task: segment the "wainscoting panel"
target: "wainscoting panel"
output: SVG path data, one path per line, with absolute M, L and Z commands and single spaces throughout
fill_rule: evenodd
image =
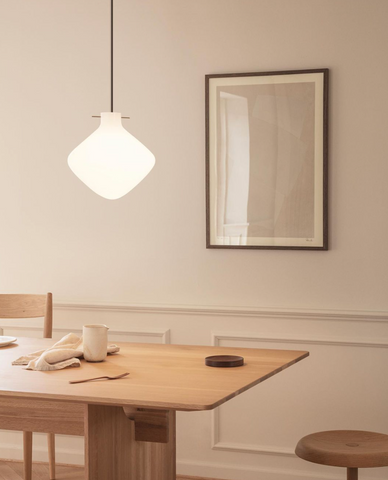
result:
M 388 418 L 386 414 L 388 393 L 388 312 L 352 312 L 302 309 L 298 310 L 168 305 L 109 305 L 66 303 L 54 304 L 54 338 L 59 338 L 71 331 L 80 335 L 83 323 L 105 323 L 110 327 L 109 336 L 111 342 L 123 341 L 186 344 L 213 345 L 255 348 L 309 350 L 310 357 L 237 397 L 213 412 L 178 413 L 178 474 L 235 480 L 291 480 L 301 478 L 319 480 L 345 478 L 342 469 L 331 469 L 301 461 L 293 453 L 296 442 L 303 435 L 317 430 L 340 428 L 369 429 L 388 433 Z M 62 463 L 83 464 L 83 438 L 57 436 L 57 460 Z M 40 336 L 42 321 L 38 319 L 0 322 L 5 334 L 20 336 Z M 22 436 L 16 432 L 0 432 L 0 458 L 21 459 Z M 34 438 L 34 460 L 47 461 L 47 449 L 44 436 L 36 434 Z M 388 469 L 371 469 L 363 472 L 363 479 L 381 480 L 388 475 Z
M 292 336 L 276 338 L 254 334 L 213 334 L 213 344 L 222 346 L 309 350 L 311 357 L 268 380 L 262 384 L 229 402 L 213 412 L 212 434 L 212 449 L 235 452 L 254 453 L 284 456 L 293 456 L 295 446 L 299 438 L 309 433 L 326 429 L 366 429 L 388 431 L 388 419 L 385 415 L 370 417 L 364 413 L 376 410 L 376 398 L 388 398 L 387 369 L 374 367 L 378 365 L 388 365 L 388 344 L 383 342 L 371 342 L 367 340 L 350 341 L 331 339 L 308 338 L 298 339 Z M 364 390 L 374 393 L 364 397 Z M 352 374 L 357 369 L 357 375 Z

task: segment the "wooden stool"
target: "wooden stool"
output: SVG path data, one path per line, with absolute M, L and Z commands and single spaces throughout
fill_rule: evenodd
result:
M 377 433 L 362 431 L 342 430 L 344 431 L 329 431 L 316 433 L 303 437 L 298 443 L 295 451 L 296 455 L 303 459 L 311 462 L 320 464 L 347 468 L 347 480 L 358 480 L 358 468 L 367 468 L 388 466 L 388 435 Z

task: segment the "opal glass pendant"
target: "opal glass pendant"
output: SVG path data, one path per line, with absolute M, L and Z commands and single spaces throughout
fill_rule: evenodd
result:
M 94 192 L 107 199 L 117 199 L 124 196 L 143 180 L 155 165 L 155 157 L 148 149 L 122 126 L 121 114 L 114 112 L 101 113 L 101 123 L 98 129 L 94 132 L 69 154 L 68 164 L 73 173 Z

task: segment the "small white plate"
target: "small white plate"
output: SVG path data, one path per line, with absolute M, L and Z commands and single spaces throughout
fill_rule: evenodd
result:
M 8 336 L 0 336 L 0 347 L 4 347 L 9 345 L 17 341 L 17 338 Z

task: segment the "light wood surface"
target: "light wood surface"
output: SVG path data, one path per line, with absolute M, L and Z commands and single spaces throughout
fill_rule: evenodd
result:
M 47 296 L 45 295 L 23 294 L 0 294 L 0 318 L 32 318 L 45 317 Z
M 127 418 L 122 408 L 113 406 L 88 405 L 85 421 L 85 436 L 86 480 L 175 480 L 176 476 L 175 463 L 175 412 L 168 412 L 169 434 L 166 442 L 158 443 L 143 441 L 135 441 L 135 422 Z
M 84 405 L 77 403 L 63 402 L 15 397 L 0 397 L 0 428 L 6 430 L 29 431 L 44 433 L 55 433 L 67 435 L 84 435 Z
M 296 455 L 305 460 L 315 463 L 339 467 L 346 467 L 350 469 L 379 467 L 388 466 L 388 435 L 378 433 L 362 431 L 342 430 L 344 431 L 330 431 L 314 433 L 303 438 L 299 441 L 296 450 Z M 357 476 L 355 471 L 347 473 L 352 477 Z
M 0 480 L 24 480 L 23 475 L 23 463 L 15 461 L 2 461 L 0 464 Z M 59 465 L 57 468 L 57 473 L 56 480 L 84 480 L 84 470 L 82 467 L 70 466 L 65 466 Z M 32 467 L 33 480 L 49 480 L 49 466 L 47 463 L 35 462 Z
M 175 411 L 168 411 L 168 441 L 165 443 L 155 443 L 144 441 L 136 442 L 136 471 L 134 476 L 134 480 L 175 480 L 176 476 L 176 415 Z
M 46 297 L 46 301 L 44 319 L 44 326 L 43 337 L 46 338 L 52 338 L 53 318 L 53 303 L 52 294 L 48 293 Z
M 43 334 L 44 338 L 52 338 L 53 311 L 52 294 L 48 293 L 45 295 L 23 294 L 0 294 L 0 318 L 33 318 L 44 317 Z M 31 426 L 23 425 L 13 417 L 13 425 L 19 430 L 23 430 L 24 468 L 24 480 L 31 480 L 32 470 L 32 445 L 33 439 Z M 55 442 L 54 433 L 48 434 L 48 443 L 51 478 L 55 479 Z M 0 403 L 0 416 L 2 413 L 3 421 L 9 412 L 15 413 L 15 405 L 11 408 L 6 408 L 6 412 L 1 412 L 2 406 Z
M 121 353 L 107 357 L 107 361 L 96 364 L 83 361 L 81 368 L 46 372 L 28 371 L 18 366 L 12 366 L 12 361 L 20 356 L 51 346 L 54 341 L 23 338 L 18 340 L 18 345 L 11 345 L 0 350 L 0 429 L 6 425 L 16 429 L 22 424 L 28 427 L 32 425 L 41 431 L 52 433 L 65 429 L 67 433 L 85 434 L 85 480 L 176 480 L 176 429 L 175 420 L 176 410 L 205 410 L 212 409 L 308 356 L 308 352 L 253 349 L 144 344 L 120 344 Z M 205 366 L 205 356 L 216 355 L 239 355 L 245 357 L 245 366 L 233 368 L 214 368 Z M 125 372 L 131 372 L 128 377 L 112 381 L 101 381 L 70 385 L 69 380 L 118 375 Z M 84 417 L 83 430 L 79 420 Z M 50 443 L 51 452 L 54 446 Z
M 250 349 L 217 347 L 143 344 L 125 343 L 119 344 L 121 350 L 119 354 L 109 356 L 105 362 L 92 364 L 82 361 L 82 368 L 46 372 L 28 371 L 19 366 L 11 366 L 12 361 L 22 355 L 51 346 L 54 341 L 28 338 L 19 338 L 16 345 L 0 349 L 0 397 L 10 396 L 22 398 L 54 399 L 64 401 L 106 405 L 136 406 L 188 411 L 212 409 L 308 356 L 308 352 L 287 350 Z M 207 367 L 204 363 L 205 356 L 216 355 L 242 355 L 245 359 L 245 365 L 241 367 L 222 369 Z M 68 381 L 105 375 L 114 376 L 125 372 L 130 372 L 129 376 L 121 380 L 94 382 L 82 384 L 69 385 Z
M 109 478 L 117 480 L 136 480 L 132 473 L 135 455 L 134 428 L 133 423 L 127 419 L 122 408 L 113 406 L 89 405 L 86 408 L 85 429 L 85 448 L 86 480 L 105 480 Z
M 23 453 L 24 475 L 24 480 L 31 480 L 32 476 L 32 432 L 28 431 L 24 431 L 23 434 Z
M 48 433 L 50 434 L 47 434 L 48 447 L 49 467 L 49 476 L 50 480 L 55 480 L 55 474 L 56 470 L 55 465 L 55 435 L 52 433 Z
M 0 464 L 0 480 L 23 480 L 23 466 L 21 462 L 11 461 L 2 461 Z M 56 480 L 84 480 L 84 471 L 83 467 L 64 465 L 57 465 L 57 473 Z M 39 462 L 33 464 L 33 480 L 48 480 L 49 476 L 49 468 L 48 464 Z M 217 480 L 215 479 L 197 477 L 177 475 L 176 480 Z
M 31 318 L 44 317 L 44 323 L 43 334 L 44 338 L 52 338 L 52 321 L 53 317 L 52 312 L 52 293 L 46 295 L 22 294 L 0 294 L 0 318 L 13 318 L 17 319 L 24 318 Z
M 124 407 L 124 413 L 129 419 L 134 421 L 135 431 L 135 440 L 138 441 L 160 443 L 168 443 L 170 432 L 170 420 L 169 416 L 170 412 L 166 410 L 154 410 L 130 407 Z

